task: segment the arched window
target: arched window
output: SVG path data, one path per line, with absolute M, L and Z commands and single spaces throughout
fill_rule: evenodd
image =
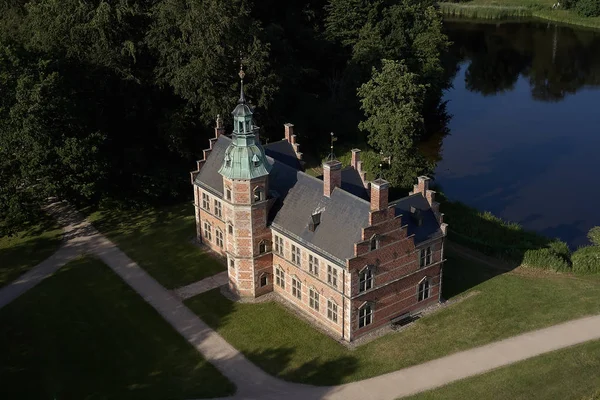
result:
M 369 245 L 369 250 L 371 251 L 375 250 L 379 248 L 379 236 L 377 235 L 373 235 L 370 240 Z
M 262 240 L 259 244 L 259 253 L 262 254 L 263 254 L 270 251 L 271 250 L 271 246 L 270 241 L 266 240 Z
M 264 273 L 260 275 L 259 280 L 260 287 L 262 287 L 267 286 L 269 282 L 268 275 L 267 273 Z
M 358 327 L 361 328 L 370 324 L 373 322 L 373 318 L 374 308 L 372 303 L 365 303 L 359 308 L 358 312 L 358 316 L 359 322 Z
M 370 289 L 374 288 L 374 267 L 370 265 L 366 265 L 359 273 L 359 292 L 363 292 Z
M 418 300 L 419 302 L 424 300 L 430 297 L 430 281 L 428 277 L 425 277 L 419 282 L 418 287 Z
M 258 186 L 254 188 L 253 192 L 253 196 L 254 202 L 258 202 L 264 200 L 264 191 L 263 187 L 259 186 Z

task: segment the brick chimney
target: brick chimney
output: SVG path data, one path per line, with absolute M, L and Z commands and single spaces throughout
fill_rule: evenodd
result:
M 384 180 L 379 178 L 371 182 L 371 192 L 370 207 L 371 211 L 380 211 L 386 209 L 388 206 L 388 201 L 389 183 Z
M 334 189 L 341 186 L 341 171 L 342 163 L 336 160 L 332 160 L 324 163 L 323 165 L 324 177 L 323 175 L 324 185 L 324 196 L 330 197 Z
M 285 137 L 285 138 L 289 143 L 294 144 L 295 140 L 294 129 L 294 125 L 290 123 L 286 123 L 285 125 L 284 123 Z
M 417 179 L 417 183 L 418 184 L 414 185 L 413 190 L 410 194 L 420 193 L 424 196 L 426 196 L 426 192 L 429 190 L 430 178 L 426 176 L 419 176 Z
M 360 160 L 360 156 L 361 150 L 359 149 L 352 149 L 351 152 L 351 167 L 358 171 L 360 170 L 359 166 Z

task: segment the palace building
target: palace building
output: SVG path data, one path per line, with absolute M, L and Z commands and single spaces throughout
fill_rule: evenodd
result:
M 338 160 L 323 163 L 323 177 L 317 178 L 303 172 L 300 150 L 291 124 L 284 124 L 284 139 L 264 146 L 260 143 L 259 128 L 253 124 L 253 113 L 245 99 L 242 80 L 239 103 L 232 112 L 234 131 L 226 135 L 222 120 L 217 118 L 215 134 L 192 176 L 198 240 L 227 259 L 230 290 L 241 297 L 254 298 L 272 292 L 282 297 L 336 338 L 351 341 L 373 330 L 402 319 L 440 301 L 444 255 L 443 247 L 447 229 L 427 177 L 419 177 L 410 196 L 391 202 L 388 198 L 389 183 L 382 179 L 368 182 L 361 167 L 360 150 L 352 150 L 351 165 L 344 168 Z

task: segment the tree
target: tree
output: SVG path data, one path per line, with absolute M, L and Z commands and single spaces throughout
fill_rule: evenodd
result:
M 427 89 L 426 85 L 419 83 L 420 77 L 416 74 L 409 71 L 407 66 L 403 61 L 383 60 L 380 71 L 373 67 L 371 80 L 361 86 L 358 91 L 362 109 L 365 113 L 367 119 L 358 124 L 360 129 L 368 132 L 368 140 L 370 145 L 380 152 L 383 158 L 390 160 L 388 167 L 384 172 L 384 176 L 393 185 L 408 187 L 413 184 L 416 177 L 431 170 L 431 166 L 419 152 L 417 146 L 418 140 L 423 135 L 424 123 L 421 112 Z
M 338 41 L 345 46 L 353 46 L 358 42 L 360 33 L 363 26 L 375 19 L 378 7 L 382 4 L 382 0 L 330 0 L 325 7 L 326 14 L 325 23 L 326 33 L 329 38 Z
M 239 88 L 239 79 L 236 74 L 242 56 L 247 78 L 246 87 L 248 93 L 258 106 L 267 108 L 277 87 L 275 75 L 270 71 L 268 59 L 269 55 L 269 46 L 260 39 L 261 31 L 259 24 L 250 17 L 250 4 L 245 0 L 160 0 L 151 11 L 153 21 L 145 40 L 158 57 L 158 64 L 155 70 L 158 83 L 172 87 L 175 93 L 199 108 L 202 117 L 205 122 L 212 121 L 217 114 L 224 115 L 232 109 L 237 99 L 235 94 Z

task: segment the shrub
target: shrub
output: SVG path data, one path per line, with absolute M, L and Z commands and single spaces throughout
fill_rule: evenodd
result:
M 596 227 L 591 228 L 587 235 L 590 241 L 593 245 L 600 246 L 600 226 L 596 226 Z
M 600 273 L 600 246 L 586 246 L 588 247 L 583 247 L 574 252 L 572 256 L 573 271 L 577 273 Z
M 578 0 L 563 0 L 561 3 L 561 7 L 565 9 L 571 9 L 576 7 Z
M 523 264 L 529 267 L 556 271 L 559 272 L 571 271 L 570 257 L 571 257 L 570 251 L 566 243 L 557 240 L 552 242 L 546 248 L 526 250 L 523 257 Z
M 595 17 L 600 16 L 600 0 L 578 0 L 578 1 L 575 7 L 576 11 L 581 15 L 585 17 Z

